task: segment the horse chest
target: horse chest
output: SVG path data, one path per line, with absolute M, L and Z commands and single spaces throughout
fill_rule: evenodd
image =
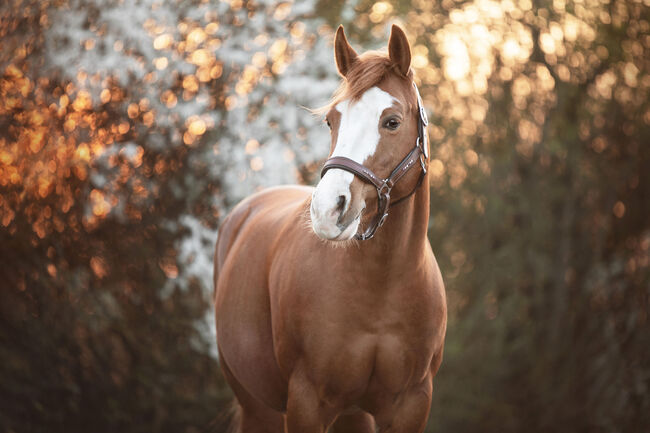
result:
M 420 381 L 427 374 L 434 350 L 436 331 L 430 299 L 416 298 L 400 304 L 402 308 L 391 312 L 379 310 L 383 317 L 378 317 L 376 324 L 376 339 L 373 370 L 369 382 L 370 386 L 379 387 L 384 391 L 392 394 L 397 393 L 412 384 Z
M 419 382 L 428 372 L 435 344 L 434 302 L 425 290 L 418 290 L 412 287 L 383 293 L 369 298 L 358 291 L 344 291 L 337 293 L 302 288 L 300 295 L 290 297 L 300 300 L 299 305 L 292 305 L 292 311 L 285 310 L 280 316 L 285 318 L 282 328 L 275 335 L 291 335 L 291 343 L 278 341 L 279 347 L 292 346 L 292 351 L 280 351 L 281 358 L 278 363 L 286 367 L 287 373 L 295 367 L 297 358 L 307 367 L 315 382 L 321 383 L 329 395 L 362 396 L 369 387 L 377 388 L 386 393 L 397 394 L 411 384 Z

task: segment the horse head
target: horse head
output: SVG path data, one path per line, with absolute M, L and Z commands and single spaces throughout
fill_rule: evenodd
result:
M 359 56 L 348 42 L 341 25 L 337 30 L 334 47 L 337 69 L 344 80 L 327 108 L 326 121 L 331 131 L 331 144 L 329 158 L 324 167 L 322 177 L 313 194 L 310 210 L 313 231 L 321 238 L 336 241 L 371 238 L 387 216 L 391 196 L 405 198 L 414 192 L 426 171 L 427 147 L 424 130 L 426 120 L 410 67 L 411 55 L 409 44 L 404 32 L 397 26 L 393 25 L 388 45 L 388 53 L 370 51 Z M 421 166 L 421 170 L 409 170 L 415 166 Z M 364 227 L 368 227 L 362 235 L 358 232 Z

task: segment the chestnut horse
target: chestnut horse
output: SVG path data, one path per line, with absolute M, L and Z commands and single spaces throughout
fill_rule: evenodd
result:
M 259 433 L 376 432 L 423 432 L 429 412 L 433 379 L 441 363 L 446 325 L 446 301 L 442 278 L 427 238 L 429 214 L 428 160 L 424 111 L 412 79 L 410 46 L 402 29 L 393 25 L 387 54 L 372 52 L 357 56 L 339 26 L 335 39 L 335 60 L 343 81 L 325 117 L 331 130 L 331 152 L 317 187 L 285 186 L 268 189 L 243 200 L 227 217 L 220 228 L 215 257 L 215 309 L 220 364 L 237 400 L 236 432 Z

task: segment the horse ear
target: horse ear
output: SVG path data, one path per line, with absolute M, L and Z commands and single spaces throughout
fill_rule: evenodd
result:
M 403 30 L 398 25 L 392 25 L 391 33 L 388 46 L 389 57 L 393 63 L 397 66 L 400 73 L 405 76 L 408 74 L 410 68 L 411 58 L 411 53 L 409 44 L 406 36 Z
M 337 30 L 335 38 L 335 55 L 336 63 L 339 73 L 344 77 L 346 76 L 351 66 L 357 59 L 358 55 L 347 41 L 342 24 L 340 25 Z

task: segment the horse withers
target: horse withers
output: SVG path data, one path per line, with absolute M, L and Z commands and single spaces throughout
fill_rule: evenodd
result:
M 429 217 L 428 146 L 426 140 L 426 119 L 410 67 L 410 48 L 403 30 L 393 25 L 386 54 L 374 51 L 357 56 L 340 26 L 335 37 L 335 60 L 343 81 L 327 111 L 326 120 L 331 130 L 330 155 L 316 188 L 296 186 L 274 187 L 249 197 L 236 206 L 221 225 L 215 255 L 215 308 L 220 364 L 237 400 L 236 432 L 250 433 L 376 432 L 423 432 L 430 407 L 433 379 L 441 363 L 446 325 L 446 300 L 442 278 L 426 235 Z

